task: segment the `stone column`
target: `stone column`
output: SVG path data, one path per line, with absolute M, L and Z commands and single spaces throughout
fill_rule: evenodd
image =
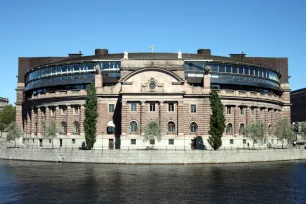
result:
M 247 107 L 245 108 L 246 120 L 246 124 L 244 125 L 249 124 L 253 121 L 252 120 L 250 112 L 252 110 L 249 110 L 253 107 Z
M 42 121 L 42 117 L 41 113 L 42 115 L 40 107 L 38 107 L 37 112 L 37 134 L 38 136 L 42 136 L 42 124 L 41 126 Z
M 177 110 L 177 128 L 178 134 L 179 136 L 183 136 L 185 134 L 184 129 L 184 106 L 183 101 L 178 101 Z
M 67 108 L 67 135 L 72 135 L 73 131 L 73 111 L 71 105 L 68 105 Z
M 261 119 L 260 114 L 260 109 L 261 108 L 257 107 L 255 109 L 255 118 L 256 120 L 260 120 Z
M 81 105 L 80 108 L 81 113 L 80 114 L 80 135 L 82 136 L 86 135 L 84 133 L 84 124 L 85 114 L 85 110 L 84 105 Z
M 208 98 L 204 100 L 203 109 L 203 123 L 202 125 L 204 126 L 203 130 L 203 134 L 206 135 L 210 134 L 208 133 L 210 128 L 210 119 L 211 111 L 210 102 Z
M 103 86 L 103 77 L 102 73 L 99 73 L 95 75 L 95 87 L 98 88 L 102 88 Z

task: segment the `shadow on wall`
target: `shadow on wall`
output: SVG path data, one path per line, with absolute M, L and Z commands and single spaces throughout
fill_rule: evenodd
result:
M 120 149 L 121 139 L 120 141 L 121 131 L 121 119 L 122 109 L 122 105 L 121 101 L 122 97 L 120 96 L 117 101 L 116 104 L 113 117 L 113 121 L 115 125 L 115 149 Z

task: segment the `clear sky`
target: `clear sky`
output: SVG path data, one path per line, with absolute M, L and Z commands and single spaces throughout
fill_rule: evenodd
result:
M 50 1 L 32 0 L 2 0 L 0 6 L 0 50 L 1 68 L 0 81 L 1 85 L 0 96 L 9 98 L 11 104 L 17 100 L 15 90 L 17 80 L 16 76 L 18 72 L 18 57 L 51 56 L 65 56 L 69 53 L 76 53 L 81 50 L 84 55 L 92 55 L 95 48 L 108 48 L 110 53 L 123 52 L 147 52 L 149 45 L 154 44 L 154 52 L 176 52 L 180 49 L 183 52 L 195 53 L 198 48 L 210 48 L 213 54 L 226 56 L 230 53 L 240 53 L 244 51 L 248 56 L 289 57 L 289 69 L 290 81 L 292 90 L 306 87 L 306 70 L 304 66 L 304 62 L 306 51 L 306 1 L 302 0 L 184 0 L 154 0 L 150 1 L 144 0 L 72 0 L 54 0 Z

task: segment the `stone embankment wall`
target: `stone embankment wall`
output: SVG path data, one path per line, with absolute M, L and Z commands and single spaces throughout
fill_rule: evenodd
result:
M 65 162 L 75 162 L 84 163 L 88 162 L 93 163 L 133 164 L 186 164 L 209 163 L 226 163 L 249 162 L 276 161 L 293 160 L 306 159 L 306 150 L 302 149 L 281 149 L 259 150 L 238 150 L 232 151 L 228 150 L 214 151 L 194 151 L 190 150 L 186 151 L 175 151 L 153 150 L 146 151 L 146 150 L 121 151 L 117 150 L 108 150 L 100 151 L 96 150 L 88 151 L 65 149 L 36 149 L 0 148 L 0 158 L 5 159 L 19 160 L 40 161 Z

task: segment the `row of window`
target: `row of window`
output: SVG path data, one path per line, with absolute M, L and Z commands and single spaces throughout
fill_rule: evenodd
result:
M 235 107 L 230 106 L 226 106 L 226 113 L 228 114 L 232 114 L 232 109 Z M 239 106 L 240 114 L 240 115 L 244 115 L 245 113 L 246 108 L 241 106 L 240 108 Z M 250 110 L 250 115 L 255 115 L 255 109 L 256 109 L 255 107 L 251 107 Z M 259 108 L 260 112 L 260 114 L 262 114 L 264 109 L 263 108 Z
M 120 61 L 106 61 L 104 62 L 88 63 L 80 64 L 76 64 L 62 65 L 58 66 L 48 67 L 31 72 L 26 76 L 26 82 L 52 76 L 54 76 L 66 74 L 72 74 L 88 72 L 95 72 L 94 68 L 97 64 L 98 65 L 102 68 L 101 69 L 107 70 L 105 69 L 119 69 L 121 65 Z
M 233 133 L 233 125 L 230 123 L 229 122 L 226 126 L 225 131 L 226 135 L 232 135 Z M 245 127 L 243 123 L 242 122 L 239 126 L 239 133 L 240 135 L 244 134 Z M 268 128 L 268 134 L 270 135 L 272 132 L 272 127 L 269 123 Z
M 129 126 L 129 130 L 130 134 L 136 134 L 138 129 L 138 125 L 136 121 L 131 121 Z M 176 130 L 176 127 L 174 122 L 173 121 L 169 121 L 167 124 L 167 132 L 171 134 L 172 133 L 174 134 Z M 198 129 L 198 127 L 197 123 L 193 122 L 191 122 L 189 128 L 191 133 L 196 133 Z
M 210 66 L 211 68 L 211 72 L 228 73 L 246 75 L 258 77 L 265 78 L 277 81 L 279 82 L 279 76 L 276 72 L 269 70 L 261 68 L 243 65 L 223 64 L 218 64 L 207 62 L 185 61 L 185 70 L 192 71 L 192 70 L 197 71 L 203 71 L 206 66 Z
M 46 79 L 42 79 L 29 82 L 26 86 L 28 87 L 33 86 L 37 84 L 43 83 L 41 84 L 45 85 L 49 85 L 47 84 L 50 83 L 57 81 L 66 81 L 77 80 L 81 80 L 86 79 L 86 80 L 90 79 L 94 80 L 95 76 L 93 73 L 88 73 L 86 74 L 79 74 L 73 75 L 57 76 Z
M 80 106 L 78 105 L 73 105 L 75 106 L 71 106 L 71 107 L 73 111 L 73 115 L 79 115 L 80 113 Z M 66 115 L 67 107 L 65 106 L 59 106 L 60 114 L 62 115 Z M 54 116 L 56 112 L 56 108 L 54 107 L 49 107 L 49 112 L 50 116 Z M 46 109 L 45 107 L 41 107 L 40 109 L 41 111 L 41 115 L 44 116 L 46 115 Z M 38 115 L 38 110 L 36 107 L 33 111 L 34 113 L 34 117 L 37 117 Z
M 137 110 L 137 104 L 136 102 L 132 102 L 130 106 L 130 110 L 133 112 L 136 112 Z M 175 109 L 173 108 L 175 107 L 174 103 L 170 102 L 169 104 L 168 102 L 168 111 L 170 112 L 174 112 Z M 156 111 L 156 104 L 154 103 L 150 103 L 149 106 L 149 110 L 152 112 Z M 196 104 L 192 104 L 191 103 L 190 108 L 191 113 L 196 113 Z M 109 104 L 109 108 L 108 109 L 110 113 L 114 112 L 115 109 L 115 105 L 113 104 Z
M 67 123 L 65 122 L 61 122 L 59 130 L 59 133 L 62 135 L 67 135 Z M 75 121 L 73 124 L 73 135 L 80 135 L 80 126 L 79 122 Z M 43 120 L 42 125 L 42 135 L 45 135 L 46 133 L 46 128 L 47 128 L 45 123 L 44 122 Z M 38 125 L 36 121 L 34 128 L 34 135 L 37 135 L 38 133 Z M 29 132 L 30 131 L 28 134 L 31 134 L 31 130 L 30 128 Z

